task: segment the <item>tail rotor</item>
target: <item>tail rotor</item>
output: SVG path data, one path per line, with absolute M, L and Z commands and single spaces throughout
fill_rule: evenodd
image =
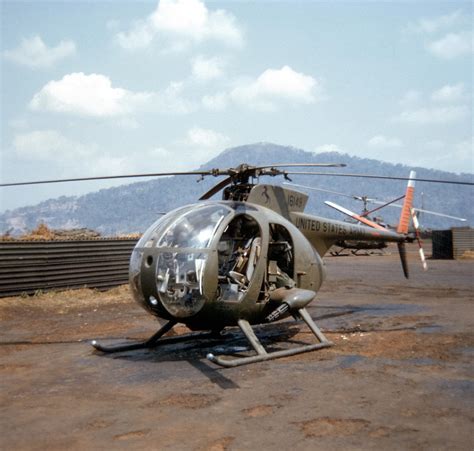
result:
M 397 230 L 398 233 L 407 235 L 409 232 L 410 221 L 414 222 L 413 223 L 415 234 L 419 249 L 419 253 L 423 268 L 425 271 L 428 269 L 421 238 L 419 224 L 415 209 L 413 207 L 413 203 L 415 183 L 416 173 L 415 171 L 410 171 L 409 179 L 406 190 L 401 214 Z M 406 266 L 406 251 L 403 243 L 399 243 L 399 251 L 402 262 L 403 270 L 406 277 L 408 273 L 408 269 Z
M 415 232 L 415 236 L 419 247 L 419 253 L 423 268 L 426 272 L 428 268 L 424 252 L 422 240 L 421 238 L 419 222 L 417 216 L 416 212 L 412 207 L 411 211 L 411 215 L 414 227 Z

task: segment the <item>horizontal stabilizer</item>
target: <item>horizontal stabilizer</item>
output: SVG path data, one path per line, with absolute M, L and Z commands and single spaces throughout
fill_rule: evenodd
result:
M 386 230 L 384 227 L 368 219 L 367 218 L 357 214 L 333 202 L 329 201 L 325 201 L 325 204 L 362 223 L 373 228 L 375 228 L 381 230 Z

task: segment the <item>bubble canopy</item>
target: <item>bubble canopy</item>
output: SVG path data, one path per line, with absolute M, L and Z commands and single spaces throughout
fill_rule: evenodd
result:
M 191 316 L 198 312 L 204 304 L 205 300 L 203 283 L 205 270 L 209 257 L 209 249 L 220 225 L 227 217 L 235 214 L 234 210 L 222 204 L 193 205 L 173 211 L 156 221 L 145 233 L 138 243 L 133 252 L 130 264 L 130 283 L 135 299 L 145 308 L 153 310 L 159 304 L 169 313 L 175 317 L 182 318 Z M 146 296 L 142 290 L 145 277 L 149 281 L 153 277 L 153 286 L 154 295 Z

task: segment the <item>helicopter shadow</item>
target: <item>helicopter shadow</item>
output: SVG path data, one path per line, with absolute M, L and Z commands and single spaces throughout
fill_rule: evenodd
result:
M 106 358 L 131 362 L 143 362 L 167 365 L 171 363 L 170 368 L 164 370 L 163 377 L 171 377 L 171 373 L 176 373 L 176 363 L 186 362 L 212 382 L 223 389 L 232 389 L 241 388 L 235 382 L 224 375 L 221 367 L 217 367 L 203 358 L 210 352 L 235 358 L 246 357 L 255 353 L 241 330 L 235 327 L 226 329 L 225 333 L 217 337 L 206 334 L 190 334 L 187 338 L 182 336 L 172 337 L 155 348 L 127 351 L 111 354 L 100 354 L 102 358 Z M 294 338 L 305 328 L 301 323 L 289 320 L 278 323 L 254 327 L 255 333 L 268 352 L 272 352 L 285 349 L 290 345 L 308 344 Z M 227 375 L 230 369 L 225 369 Z
M 127 351 L 111 354 L 100 354 L 104 358 L 116 359 L 132 362 L 144 362 L 166 365 L 167 363 L 178 364 L 182 362 L 186 362 L 216 385 L 223 389 L 234 389 L 239 388 L 238 384 L 224 375 L 221 367 L 217 367 L 203 358 L 209 353 L 236 358 L 247 357 L 255 353 L 247 339 L 238 327 L 230 327 L 222 335 L 216 336 L 209 333 L 190 333 L 185 335 L 166 337 L 156 348 Z M 289 318 L 280 322 L 254 326 L 254 331 L 261 343 L 269 353 L 284 350 L 294 346 L 308 345 L 311 340 L 310 334 L 303 334 L 304 341 L 300 339 L 301 333 L 308 331 L 303 322 Z M 331 312 L 313 316 L 315 320 L 334 318 L 355 313 L 355 309 L 346 308 Z M 164 370 L 163 377 L 169 377 L 176 372 L 176 366 L 172 365 L 169 369 Z M 225 369 L 225 373 L 229 374 L 230 369 Z

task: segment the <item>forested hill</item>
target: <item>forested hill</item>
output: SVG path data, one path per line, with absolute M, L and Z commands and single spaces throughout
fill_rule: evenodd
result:
M 213 184 L 220 180 L 210 176 L 198 184 L 193 176 L 179 176 L 129 184 L 102 190 L 78 197 L 61 197 L 45 201 L 37 205 L 8 211 L 0 215 L 0 228 L 2 232 L 21 233 L 34 227 L 42 221 L 52 228 L 70 228 L 87 227 L 98 231 L 105 235 L 142 232 L 155 221 L 159 212 L 168 211 L 182 205 L 192 203 Z M 336 168 L 337 172 L 361 173 L 407 177 L 412 169 L 416 170 L 418 178 L 446 179 L 472 181 L 472 174 L 458 174 L 422 168 L 405 166 L 401 164 L 394 165 L 376 160 L 360 158 L 334 152 L 316 154 L 291 147 L 277 145 L 269 143 L 259 143 L 227 149 L 201 168 L 223 168 L 234 167 L 242 163 L 258 165 L 277 163 L 325 163 L 329 162 L 346 163 L 347 167 L 342 169 Z M 473 199 L 473 187 L 455 185 L 418 183 L 416 187 L 415 206 L 421 207 L 421 192 L 425 209 L 467 218 L 467 223 L 425 215 L 420 218 L 425 227 L 441 229 L 474 224 Z M 390 200 L 403 194 L 407 182 L 322 176 L 304 176 L 296 175 L 292 177 L 294 183 L 313 186 L 355 195 L 364 195 L 384 200 Z M 330 200 L 356 211 L 361 211 L 361 203 L 348 198 L 321 192 L 311 191 L 307 212 L 334 218 L 342 218 L 339 213 L 324 205 L 324 200 Z M 385 222 L 397 223 L 399 209 L 386 207 L 381 213 Z M 284 181 L 281 177 L 264 177 L 261 182 L 280 184 Z M 320 170 L 330 173 L 334 168 Z

